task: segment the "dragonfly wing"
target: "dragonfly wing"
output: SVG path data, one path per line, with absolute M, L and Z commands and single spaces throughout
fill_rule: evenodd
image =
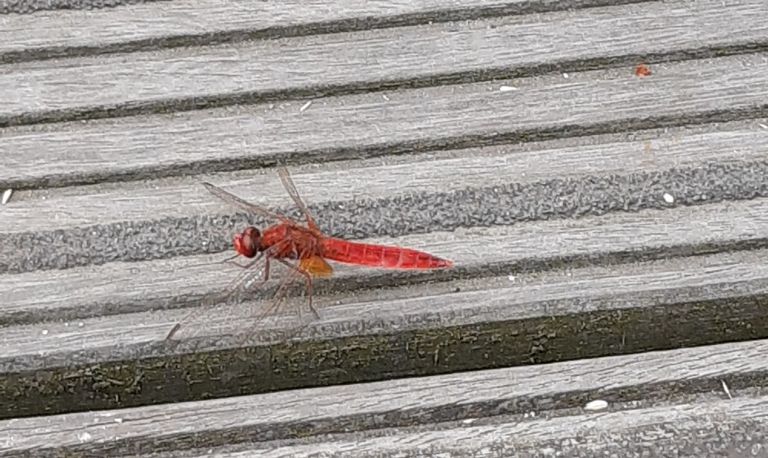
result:
M 261 256 L 253 261 L 251 267 L 238 274 L 227 286 L 224 290 L 209 294 L 202 298 L 200 306 L 189 313 L 173 326 L 165 338 L 166 340 L 170 340 L 179 331 L 183 329 L 191 337 L 197 334 L 195 331 L 201 331 L 197 329 L 191 324 L 197 324 L 197 318 L 207 315 L 214 310 L 226 307 L 229 300 L 235 298 L 251 286 L 256 278 L 263 275 L 265 266 L 266 256 Z
M 321 257 L 316 255 L 300 259 L 299 268 L 315 277 L 330 277 L 333 272 L 333 268 Z
M 319 230 L 314 220 L 300 196 L 298 192 L 287 168 L 279 166 L 278 171 L 279 176 L 284 187 L 289 194 L 296 205 L 304 215 L 307 221 L 308 227 L 313 230 Z
M 268 269 L 269 258 L 285 247 L 286 242 L 281 242 L 261 253 L 249 263 L 248 267 L 241 272 L 227 285 L 223 291 L 212 293 L 202 298 L 200 306 L 189 313 L 177 323 L 173 327 L 166 337 L 169 341 L 178 331 L 183 329 L 185 333 L 189 333 L 188 337 L 193 337 L 198 333 L 193 329 L 187 330 L 193 323 L 198 324 L 198 319 L 218 309 L 227 307 L 231 300 L 241 301 L 241 295 L 247 291 L 258 289 L 264 285 L 264 279 Z
M 292 225 L 296 225 L 295 221 L 281 214 L 269 210 L 246 201 L 208 182 L 203 182 L 202 185 L 210 192 L 217 197 L 230 204 L 241 209 L 253 214 L 279 221 Z
M 288 272 L 281 280 L 270 302 L 264 305 L 265 307 L 261 312 L 254 320 L 255 325 L 249 328 L 238 340 L 238 345 L 244 344 L 253 334 L 257 324 L 266 318 L 272 316 L 279 314 L 285 304 L 287 296 L 287 290 L 290 285 L 305 274 L 301 267 L 297 267 L 285 260 L 280 258 L 273 258 L 289 268 Z M 297 310 L 301 322 L 301 310 L 299 307 Z

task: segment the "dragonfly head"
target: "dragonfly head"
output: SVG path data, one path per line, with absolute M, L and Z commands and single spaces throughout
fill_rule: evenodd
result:
M 259 230 L 254 227 L 248 227 L 241 233 L 235 235 L 233 241 L 235 250 L 241 255 L 250 258 L 254 257 L 261 249 L 261 235 Z

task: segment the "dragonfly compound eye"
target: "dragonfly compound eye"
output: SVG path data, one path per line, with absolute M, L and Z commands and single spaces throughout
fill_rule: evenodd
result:
M 249 227 L 240 234 L 236 234 L 233 241 L 235 250 L 242 255 L 249 258 L 254 257 L 259 249 L 260 243 L 260 234 L 258 230 L 252 227 Z

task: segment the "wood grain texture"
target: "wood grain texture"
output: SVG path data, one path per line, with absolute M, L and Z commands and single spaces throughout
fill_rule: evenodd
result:
M 764 1 L 452 0 L 306 3 L 170 0 L 95 10 L 58 10 L 66 0 L 31 15 L 0 15 L 0 192 L 12 187 L 11 201 L 0 206 L 0 455 L 17 456 L 252 456 L 420 456 L 639 456 L 764 455 L 768 326 L 768 173 L 767 5 Z M 278 267 L 263 290 L 232 297 L 164 342 L 170 327 L 212 294 L 221 294 L 241 269 L 218 262 L 230 253 L 232 233 L 264 220 L 236 212 L 204 191 L 200 181 L 210 181 L 254 202 L 295 215 L 272 167 L 281 162 L 289 164 L 300 191 L 328 235 L 421 248 L 457 263 L 448 271 L 408 273 L 338 266 L 334 278 L 315 282 L 315 302 L 321 318 L 297 314 L 305 299 L 297 283 L 281 313 L 254 324 L 284 272 Z M 583 409 L 593 399 L 606 399 L 609 409 L 594 412 Z M 640 62 L 650 65 L 650 76 L 634 73 Z
M 405 235 L 441 231 L 454 231 L 461 228 L 512 225 L 528 221 L 564 220 L 617 212 L 635 212 L 651 209 L 663 209 L 730 200 L 745 200 L 768 196 L 768 183 L 763 179 L 768 173 L 768 162 L 711 163 L 687 168 L 673 168 L 660 172 L 584 176 L 577 179 L 556 179 L 524 185 L 514 183 L 442 193 L 392 196 L 377 200 L 330 201 L 309 207 L 329 235 L 350 238 Z M 1 235 L 0 272 L 11 273 L 76 267 L 117 261 L 140 261 L 231 250 L 231 236 L 250 223 L 262 227 L 265 221 L 239 214 L 226 214 L 140 220 L 58 230 Z
M 483 83 L 325 98 L 302 113 L 301 103 L 265 104 L 166 115 L 144 116 L 81 123 L 4 129 L 1 150 L 7 167 L 0 171 L 0 179 L 12 187 L 68 184 L 119 179 L 135 179 L 239 169 L 282 162 L 303 163 L 363 158 L 441 149 L 566 137 L 766 116 L 768 85 L 762 75 L 768 68 L 764 58 L 760 54 L 659 65 L 653 78 L 639 80 L 629 67 L 578 73 L 565 78 L 560 74 L 491 83 Z M 500 85 L 513 84 L 519 91 L 499 92 Z M 38 166 L 46 160 L 53 161 L 48 167 Z
M 6 15 L 16 15 L 14 14 L 26 15 L 43 11 L 89 10 L 118 7 L 131 4 L 158 1 L 163 0 L 0 0 L 0 14 Z
M 79 409 L 100 409 L 269 391 L 281 389 L 526 364 L 718 343 L 725 333 L 734 340 L 767 338 L 764 309 L 768 302 L 764 250 L 625 265 L 526 273 L 513 271 L 514 276 L 473 282 L 465 279 L 395 292 L 340 294 L 331 298 L 333 305 L 322 307 L 322 318 L 296 334 L 296 318 L 289 313 L 263 323 L 248 345 L 240 347 L 232 332 L 248 320 L 251 303 L 202 318 L 203 333 L 192 327 L 170 344 L 161 340 L 181 311 L 152 311 L 64 322 L 4 327 L 0 336 L 5 344 L 5 357 L 0 360 L 0 405 L 13 407 L 13 411 L 0 411 L 2 418 L 43 412 L 68 412 L 74 404 Z
M 573 0 L 565 1 L 537 0 L 513 0 L 509 1 L 487 0 L 458 1 L 454 0 L 430 0 L 416 3 L 402 0 L 374 1 L 303 1 L 288 0 L 277 3 L 236 0 L 218 1 L 184 1 L 139 3 L 116 8 L 41 12 L 34 15 L 10 15 L 0 19 L 0 63 L 92 53 L 121 52 L 176 46 L 188 46 L 254 39 L 371 29 L 424 23 L 428 21 L 441 22 L 479 18 L 492 15 L 527 14 L 538 12 L 635 2 L 639 0 Z M 38 30 L 47 30 L 41 35 Z M 4 9 L 0 1 L 0 12 Z
M 640 56 L 660 56 L 685 49 L 720 48 L 735 44 L 730 30 L 718 26 L 723 20 L 722 1 L 705 0 L 696 2 L 651 2 L 518 17 L 514 16 L 484 20 L 313 36 L 131 54 L 130 60 L 121 55 L 16 64 L 0 75 L 0 99 L 5 100 L 0 110 L 0 126 L 33 121 L 36 112 L 60 112 L 40 119 L 83 118 L 69 111 L 102 107 L 113 115 L 131 107 L 144 107 L 148 111 L 171 111 L 184 105 L 181 100 L 188 100 L 187 109 L 214 104 L 230 104 L 292 94 L 303 97 L 367 87 L 410 85 L 421 79 L 424 85 L 441 81 L 476 79 L 470 75 L 503 69 L 495 78 L 525 75 L 527 67 L 552 69 L 565 61 L 586 63 L 582 67 L 594 67 L 596 61 L 615 62 L 623 56 L 633 56 L 626 64 L 633 65 Z M 765 43 L 768 38 L 768 25 L 761 19 L 768 14 L 768 6 L 762 0 L 750 0 L 727 8 L 728 19 L 741 24 L 740 44 Z
M 291 168 L 294 179 L 307 202 L 315 206 L 325 202 L 347 202 L 353 199 L 381 200 L 388 196 L 459 191 L 463 189 L 497 186 L 513 183 L 528 185 L 559 179 L 582 179 L 586 177 L 638 173 L 656 173 L 675 168 L 695 167 L 710 163 L 751 162 L 766 158 L 768 139 L 757 121 L 751 120 L 713 125 L 652 130 L 638 133 L 570 138 L 559 141 L 546 141 L 445 151 L 431 154 L 410 155 L 397 160 L 390 158 L 373 162 L 345 161 Z M 196 214 L 226 214 L 234 211 L 211 196 L 199 183 L 208 180 L 246 199 L 267 207 L 286 207 L 290 202 L 275 173 L 253 171 L 224 174 L 213 174 L 170 180 L 154 180 L 148 182 L 66 188 L 54 191 L 16 192 L 13 201 L 2 209 L 5 219 L 0 227 L 0 234 L 49 231 L 53 219 L 57 229 L 64 230 L 82 226 L 146 220 L 161 215 L 165 218 L 179 218 Z
M 627 260 L 671 254 L 689 255 L 706 252 L 718 247 L 762 247 L 768 243 L 768 198 L 699 206 L 583 218 L 565 223 L 557 220 L 523 223 L 508 227 L 474 228 L 460 229 L 450 233 L 439 232 L 393 238 L 369 239 L 365 241 L 416 247 L 453 259 L 463 272 L 459 274 L 442 273 L 440 278 L 457 279 L 468 276 L 479 277 L 505 271 L 512 273 L 547 270 L 546 261 L 570 260 L 575 267 L 590 261 L 581 258 L 588 256 L 595 265 L 617 262 L 622 256 Z M 196 295 L 209 293 L 222 288 L 239 272 L 238 268 L 212 264 L 226 256 L 218 254 L 129 263 L 118 263 L 63 270 L 42 271 L 6 276 L 0 284 L 0 295 L 6 300 L 0 314 L 0 322 L 21 324 L 49 320 L 71 320 L 117 313 L 142 312 L 173 306 L 172 298 L 181 299 L 175 307 L 194 304 Z M 319 295 L 325 290 L 357 290 L 367 285 L 394 286 L 400 282 L 418 281 L 431 276 L 414 274 L 397 275 L 336 264 L 338 278 L 318 283 Z
M 503 369 L 355 385 L 355 390 L 339 386 L 161 406 L 1 421 L 0 427 L 10 434 L 0 450 L 10 453 L 18 452 L 51 453 L 55 451 L 86 453 L 143 453 L 225 445 L 248 441 L 256 444 L 252 450 L 306 454 L 312 446 L 318 451 L 350 447 L 353 439 L 364 452 L 424 451 L 430 447 L 469 451 L 493 444 L 525 449 L 541 443 L 555 443 L 584 435 L 601 440 L 571 445 L 574 449 L 609 446 L 611 439 L 643 430 L 663 429 L 672 422 L 683 431 L 699 428 L 711 429 L 717 421 L 724 427 L 749 421 L 764 425 L 766 399 L 749 394 L 751 389 L 762 388 L 765 381 L 767 340 L 551 364 L 544 366 Z M 587 402 L 598 398 L 609 402 L 608 410 L 591 413 L 583 409 Z M 457 433 L 466 439 L 459 445 L 454 441 Z M 722 389 L 723 381 L 729 389 L 732 401 Z M 301 438 L 305 445 L 284 442 Z M 413 427 L 428 425 L 426 430 Z

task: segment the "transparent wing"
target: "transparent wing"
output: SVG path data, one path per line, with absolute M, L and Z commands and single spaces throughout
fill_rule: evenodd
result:
M 193 310 L 178 322 L 173 327 L 164 339 L 169 340 L 181 330 L 194 327 L 192 323 L 196 323 L 198 318 L 207 315 L 215 309 L 226 307 L 230 299 L 254 287 L 254 283 L 258 277 L 262 277 L 262 281 L 253 290 L 263 286 L 269 266 L 269 260 L 271 256 L 282 248 L 284 244 L 278 244 L 261 253 L 255 258 L 250 261 L 244 270 L 237 275 L 227 286 L 223 291 L 207 295 L 202 299 L 200 307 Z
M 283 167 L 278 167 L 278 173 L 284 187 L 289 194 L 296 205 L 304 215 L 306 219 L 308 227 L 313 230 L 319 231 L 319 229 L 298 192 L 287 168 Z
M 208 182 L 203 182 L 202 185 L 210 192 L 217 197 L 233 206 L 237 207 L 253 214 L 280 221 L 287 224 L 294 225 L 298 224 L 294 221 L 286 216 L 246 201 Z
M 302 274 L 296 270 L 290 270 L 288 274 L 283 277 L 272 298 L 263 310 L 252 318 L 252 324 L 248 328 L 237 340 L 237 346 L 240 346 L 252 336 L 261 322 L 270 316 L 279 314 L 286 300 L 288 287 Z
M 332 274 L 331 266 L 326 263 L 321 257 L 313 256 L 309 256 L 308 252 L 301 252 L 299 264 L 300 265 L 296 266 L 283 259 L 275 258 L 275 260 L 285 265 L 289 270 L 288 274 L 282 278 L 279 286 L 275 292 L 271 301 L 267 307 L 254 319 L 254 325 L 237 340 L 238 346 L 242 345 L 246 341 L 252 336 L 259 323 L 268 316 L 280 313 L 284 306 L 286 301 L 288 288 L 292 283 L 301 278 L 305 279 L 307 288 L 306 292 L 309 307 L 316 319 L 320 317 L 312 304 L 312 276 L 324 276 Z M 308 323 L 305 323 L 302 317 L 301 306 L 297 307 L 298 320 L 298 324 L 292 331 L 288 333 L 290 337 L 302 331 Z M 314 270 L 304 270 L 307 267 Z M 307 263 L 304 260 L 312 260 Z

